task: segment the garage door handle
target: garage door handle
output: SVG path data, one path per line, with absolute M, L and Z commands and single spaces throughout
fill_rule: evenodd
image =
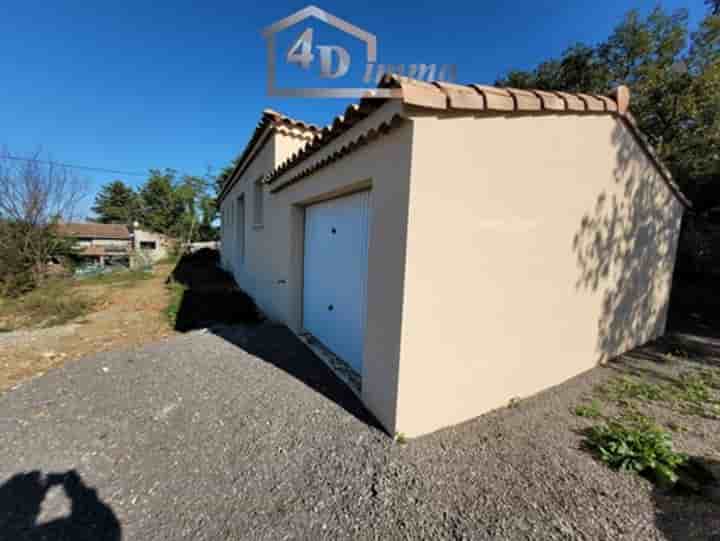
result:
M 331 304 L 332 305 L 328 305 L 328 309 L 329 311 L 333 311 L 334 310 L 334 306 Z

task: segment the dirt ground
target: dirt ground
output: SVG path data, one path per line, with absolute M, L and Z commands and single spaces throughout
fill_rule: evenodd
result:
M 175 333 L 164 312 L 168 304 L 169 293 L 164 283 L 172 270 L 173 265 L 160 265 L 155 268 L 153 278 L 129 283 L 118 282 L 108 284 L 81 286 L 77 289 L 96 300 L 93 311 L 88 315 L 64 325 L 34 330 L 21 330 L 0 334 L 0 391 L 10 388 L 22 380 L 43 374 L 48 370 L 97 352 L 129 348 L 167 337 Z

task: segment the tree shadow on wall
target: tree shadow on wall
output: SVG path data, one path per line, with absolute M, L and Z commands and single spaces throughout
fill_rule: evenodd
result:
M 617 164 L 613 173 L 615 186 L 601 193 L 596 199 L 594 208 L 584 215 L 573 241 L 579 273 L 576 285 L 577 290 L 602 295 L 602 310 L 598 325 L 598 361 L 606 361 L 661 334 L 669 306 L 669 294 L 675 259 L 676 243 L 679 227 L 679 207 L 674 195 L 665 182 L 651 167 L 643 169 L 644 153 L 632 133 L 619 122 L 612 133 L 612 143 L 617 153 Z
M 122 535 L 120 523 L 111 508 L 99 499 L 95 490 L 87 486 L 75 469 L 64 473 L 55 473 L 44 476 L 38 471 L 24 472 L 15 475 L 0 486 L 0 539 L 23 541 L 39 540 L 50 541 L 121 541 Z M 38 523 L 43 501 L 50 489 L 60 485 L 71 503 L 70 515 L 43 523 Z

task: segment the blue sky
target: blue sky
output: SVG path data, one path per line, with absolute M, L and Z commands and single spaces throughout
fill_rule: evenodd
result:
M 204 174 L 208 168 L 220 169 L 243 148 L 264 107 L 269 107 L 311 122 L 325 124 L 348 104 L 348 100 L 326 99 L 272 98 L 266 95 L 266 51 L 261 29 L 308 5 L 302 2 L 172 1 L 143 2 L 31 1 L 6 3 L 0 21 L 0 144 L 19 156 L 41 148 L 56 161 L 108 169 L 144 173 L 150 168 L 170 167 L 187 174 Z M 651 0 L 606 0 L 602 2 L 559 0 L 553 2 L 485 0 L 481 2 L 315 2 L 320 7 L 378 36 L 378 62 L 397 63 L 435 62 L 457 64 L 458 81 L 491 83 L 510 68 L 530 68 L 576 42 L 595 43 L 607 37 L 626 11 L 634 7 L 647 14 L 658 2 Z M 89 208 L 94 192 L 103 183 L 118 177 L 136 186 L 144 180 L 142 176 L 76 171 L 88 180 L 92 192 L 84 207 Z M 361 55 L 357 45 L 331 30 L 315 24 L 315 44 L 337 44 L 348 47 L 353 59 Z M 278 72 L 279 80 L 316 85 L 319 80 L 311 68 L 306 73 L 297 66 L 284 65 Z M 666 9 L 689 8 L 692 28 L 706 11 L 702 0 L 661 2 Z M 306 26 L 290 27 L 278 40 L 278 51 L 285 51 Z

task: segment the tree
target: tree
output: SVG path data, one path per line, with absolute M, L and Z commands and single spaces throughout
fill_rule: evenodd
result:
M 177 224 L 181 219 L 184 211 L 183 203 L 176 193 L 175 186 L 175 180 L 176 172 L 170 168 L 163 171 L 157 169 L 151 169 L 150 176 L 140 191 L 142 213 L 140 220 L 141 225 L 153 231 L 165 234 L 172 235 L 176 234 Z
M 70 248 L 71 243 L 56 234 L 56 226 L 62 220 L 72 219 L 77 205 L 85 194 L 85 183 L 71 174 L 68 169 L 53 162 L 40 160 L 40 152 L 18 160 L 5 149 L 0 152 L 0 294 L 14 296 L 19 295 L 34 288 L 43 278 L 50 257 Z
M 225 184 L 229 179 L 237 164 L 237 159 L 233 159 L 228 165 L 224 167 L 216 177 L 214 182 L 216 195 L 219 196 Z
M 711 11 L 693 34 L 689 33 L 687 12 L 681 9 L 669 15 L 658 7 L 644 19 L 637 11 L 630 11 L 605 41 L 595 46 L 579 44 L 567 49 L 560 59 L 545 61 L 532 71 L 512 71 L 498 81 L 498 85 L 577 92 L 607 93 L 621 83 L 629 86 L 632 94 L 631 109 L 640 127 L 648 137 L 683 189 L 692 199 L 699 200 L 698 186 L 720 179 L 720 91 L 720 0 L 707 1 Z
M 91 210 L 98 216 L 97 221 L 101 223 L 112 223 L 131 224 L 139 217 L 140 211 L 140 203 L 139 198 L 132 187 L 128 186 L 123 182 L 118 179 L 108 184 L 104 185 L 95 198 L 95 203 Z
M 217 216 L 215 199 L 210 193 L 213 182 L 213 178 L 186 175 L 178 180 L 177 172 L 171 169 L 160 170 L 154 169 L 150 171 L 150 176 L 139 192 L 140 204 L 142 211 L 139 220 L 142 226 L 148 229 L 168 235 L 184 241 L 193 241 L 214 240 L 218 237 L 217 228 L 213 225 Z

